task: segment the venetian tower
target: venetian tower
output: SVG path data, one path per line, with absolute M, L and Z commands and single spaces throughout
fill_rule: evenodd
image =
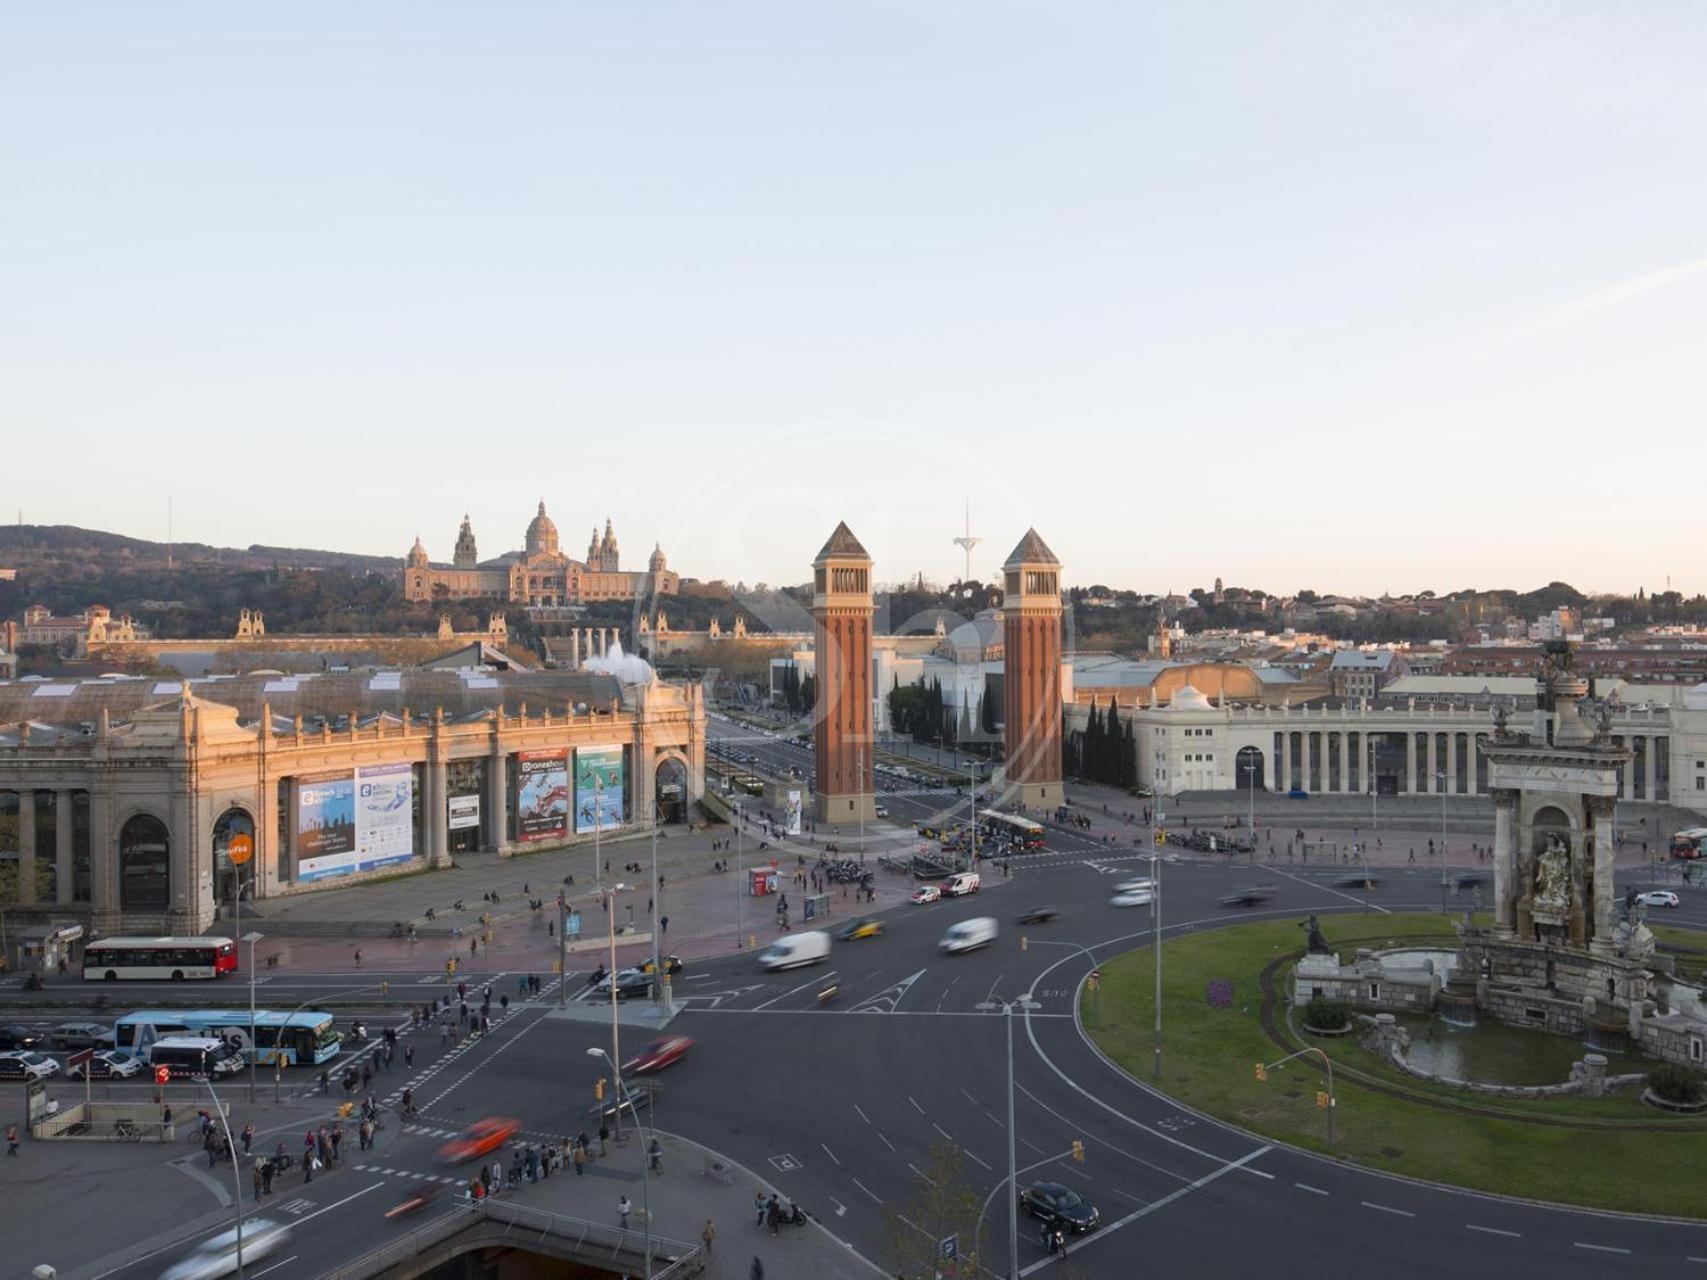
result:
M 875 819 L 871 666 L 872 658 L 873 604 L 870 556 L 844 522 L 838 525 L 813 562 L 814 592 L 812 609 L 817 687 L 814 730 L 817 820 L 838 823 Z
M 1002 781 L 1010 801 L 1034 810 L 1051 808 L 1063 803 L 1062 764 L 1062 723 L 1060 562 L 1034 530 L 1030 528 L 1004 564 L 1004 729 L 1006 760 Z

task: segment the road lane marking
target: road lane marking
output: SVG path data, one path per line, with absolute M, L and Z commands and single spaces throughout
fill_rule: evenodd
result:
M 950 1133 L 939 1124 L 933 1121 L 932 1125 L 945 1139 L 951 1143 L 955 1141 L 954 1136 Z
M 1327 1196 L 1331 1193 L 1326 1190 L 1300 1182 L 1295 1182 L 1293 1186 L 1310 1193 L 1322 1196 Z
M 1476 1224 L 1466 1224 L 1466 1229 L 1486 1234 L 1510 1238 L 1522 1238 L 1521 1232 L 1483 1226 Z
M 993 1171 L 993 1167 L 980 1158 L 973 1152 L 969 1149 L 962 1147 L 960 1152 L 988 1171 Z
M 836 976 L 837 971 L 833 970 L 819 977 L 815 977 L 756 1006 L 752 1011 L 757 1012 L 765 1009 L 779 1001 L 815 985 L 823 983 Z
M 911 1170 L 921 1179 L 933 1187 L 937 1185 L 935 1181 L 910 1162 L 906 1166 Z
M 856 1103 L 853 1108 L 863 1121 L 869 1125 L 872 1123 L 869 1118 L 863 1111 L 860 1106 Z
M 925 1110 L 911 1095 L 907 1095 L 908 1100 L 922 1116 L 928 1114 Z
M 884 1144 L 891 1152 L 895 1152 L 896 1149 L 890 1140 L 880 1131 L 876 1134 Z
M 960 1087 L 960 1091 L 967 1100 L 975 1106 L 982 1106 L 978 1099 L 973 1096 L 963 1087 Z
M 291 1256 L 260 1271 L 252 1271 L 247 1273 L 256 1280 L 296 1260 L 299 1255 L 291 1255 Z
M 1631 1249 L 1622 1247 L 1610 1246 L 1578 1241 L 1574 1242 L 1574 1246 L 1580 1249 L 1627 1255 L 1632 1253 Z
M 1363 1207 L 1399 1216 L 1411 1218 L 1417 1217 L 1414 1212 L 1369 1201 L 1360 1201 Z
M 821 1142 L 821 1147 L 832 1160 L 838 1168 L 841 1167 L 841 1163 L 832 1151 L 825 1144 Z

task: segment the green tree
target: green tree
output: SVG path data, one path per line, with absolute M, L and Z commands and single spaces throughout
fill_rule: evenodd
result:
M 810 712 L 815 708 L 817 689 L 817 683 L 814 674 L 809 674 L 800 682 L 799 693 L 802 712 Z
M 894 1274 L 907 1280 L 933 1280 L 937 1276 L 941 1241 L 952 1236 L 957 1240 L 962 1272 L 976 1275 L 975 1257 L 983 1252 L 978 1234 L 983 1200 L 965 1180 L 960 1150 L 950 1143 L 932 1144 L 928 1158 L 912 1183 L 908 1202 L 885 1212 L 885 1256 Z M 992 1224 L 984 1222 L 984 1231 L 987 1239 Z

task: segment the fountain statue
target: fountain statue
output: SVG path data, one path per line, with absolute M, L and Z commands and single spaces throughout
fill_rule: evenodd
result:
M 1330 955 L 1334 953 L 1320 930 L 1318 916 L 1312 913 L 1306 922 L 1299 922 L 1299 927 L 1307 929 L 1307 949 L 1309 955 Z

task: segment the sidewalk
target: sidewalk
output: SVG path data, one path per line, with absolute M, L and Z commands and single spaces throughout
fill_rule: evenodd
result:
M 660 951 L 693 960 L 767 945 L 779 932 L 775 907 L 786 895 L 791 927 L 803 928 L 804 899 L 813 889 L 792 883 L 792 873 L 802 857 L 809 873 L 828 839 L 840 843 L 843 858 L 859 859 L 855 839 L 819 833 L 815 844 L 802 837 L 758 850 L 763 835 L 755 819 L 748 819 L 740 867 L 776 864 L 781 878 L 780 895 L 756 898 L 744 894 L 744 877 L 737 873 L 734 827 L 717 825 L 697 832 L 681 826 L 660 829 L 657 869 L 665 891 L 652 903 L 650 834 L 602 841 L 599 854 L 609 873 L 595 863 L 591 845 L 514 858 L 461 854 L 456 868 L 260 902 L 243 920 L 267 936 L 256 953 L 286 969 L 348 972 L 444 972 L 446 960 L 456 958 L 459 970 L 552 973 L 558 957 L 555 899 L 561 889 L 581 916 L 580 945 L 569 954 L 569 969 L 589 969 L 609 959 L 595 943 L 608 935 L 609 921 L 590 892 L 601 880 L 633 886 L 617 900 L 617 925 L 637 932 L 616 942 L 619 967 L 651 955 L 653 916 L 669 919 L 660 939 Z M 882 822 L 869 828 L 866 861 L 874 876 L 875 902 L 860 903 L 852 885 L 829 884 L 829 928 L 855 916 L 899 905 L 913 889 L 911 878 L 881 869 L 878 853 L 917 843 L 910 830 Z M 416 925 L 418 941 L 373 934 L 376 923 L 388 934 L 392 921 Z M 728 860 L 728 872 L 711 871 L 712 863 Z M 489 941 L 479 918 L 490 915 Z M 543 909 L 532 911 L 529 900 L 544 900 Z M 425 911 L 436 912 L 428 933 Z M 496 904 L 482 898 L 496 892 Z
M 786 1196 L 786 1191 L 745 1168 L 722 1162 L 722 1158 L 689 1140 L 658 1131 L 663 1153 L 661 1173 L 651 1174 L 649 1191 L 654 1231 L 660 1236 L 699 1247 L 705 1222 L 712 1221 L 716 1233 L 704 1276 L 721 1280 L 747 1280 L 754 1256 L 762 1260 L 767 1280 L 871 1280 L 888 1274 L 832 1234 L 836 1217 L 833 1205 L 802 1205 L 819 1220 L 809 1225 L 780 1227 L 777 1236 L 755 1225 L 755 1191 Z M 643 1139 L 632 1134 L 622 1146 L 611 1144 L 607 1158 L 590 1161 L 581 1177 L 566 1167 L 550 1177 L 505 1191 L 502 1198 L 570 1216 L 619 1226 L 618 1199 L 624 1195 L 631 1201 L 630 1230 L 644 1231 L 647 1185 L 642 1178 Z M 726 1182 L 705 1172 L 713 1159 L 723 1163 Z M 556 1142 L 555 1135 L 527 1134 L 529 1138 Z

